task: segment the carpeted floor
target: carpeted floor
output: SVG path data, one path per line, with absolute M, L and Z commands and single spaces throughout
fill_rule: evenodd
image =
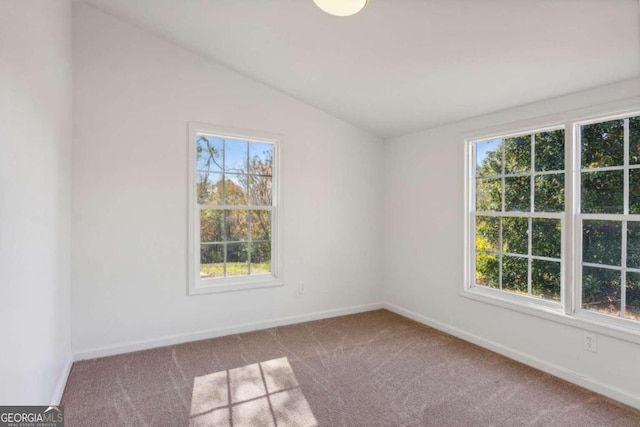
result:
M 571 384 L 385 310 L 305 323 L 74 363 L 63 398 L 66 426 L 173 426 L 192 425 L 249 426 L 276 425 L 280 427 L 301 425 L 338 426 L 611 426 L 640 426 L 640 412 Z

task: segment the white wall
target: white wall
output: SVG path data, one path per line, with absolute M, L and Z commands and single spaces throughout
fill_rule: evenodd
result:
M 71 358 L 70 339 L 70 226 L 71 158 L 71 5 L 65 0 L 31 1 L 0 0 L 0 355 L 0 405 L 51 404 L 60 396 Z
M 380 302 L 382 295 L 382 144 L 378 139 L 342 121 L 218 65 L 195 54 L 83 4 L 74 4 L 73 29 L 74 74 L 73 231 L 72 245 L 73 349 L 82 358 L 160 344 L 174 340 L 206 336 L 209 331 L 283 318 Z M 187 123 L 191 121 L 284 134 L 281 152 L 284 265 L 281 274 L 287 284 L 283 287 L 187 297 Z M 299 296 L 296 283 L 305 281 L 307 292 Z
M 463 280 L 464 164 L 464 139 L 466 133 L 552 114 L 619 100 L 640 95 L 640 80 L 633 80 L 461 122 L 431 130 L 390 140 L 385 146 L 385 169 L 387 173 L 385 184 L 385 301 L 401 312 L 499 351 L 640 407 L 640 345 L 600 335 L 596 354 L 583 351 L 583 331 L 566 325 L 461 297 L 459 293 Z

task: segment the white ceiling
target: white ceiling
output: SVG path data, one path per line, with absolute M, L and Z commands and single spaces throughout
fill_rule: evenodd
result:
M 112 14 L 159 34 L 231 68 L 383 137 L 395 136 L 640 75 L 640 17 L 638 0 L 370 0 L 365 10 L 356 16 L 345 18 L 334 17 L 321 12 L 311 0 L 83 0 Z

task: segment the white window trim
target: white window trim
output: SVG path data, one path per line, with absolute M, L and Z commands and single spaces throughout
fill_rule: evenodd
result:
M 640 322 L 611 316 L 587 310 L 581 309 L 580 298 L 582 251 L 574 249 L 581 246 L 577 240 L 581 235 L 580 227 L 583 214 L 580 214 L 580 197 L 578 184 L 580 180 L 580 157 L 578 139 L 579 126 L 586 124 L 631 116 L 640 115 L 640 97 L 635 97 L 626 100 L 557 113 L 462 134 L 464 153 L 464 224 L 463 243 L 464 253 L 463 258 L 464 268 L 463 281 L 460 287 L 460 295 L 466 298 L 494 305 L 567 325 L 640 344 Z M 565 198 L 567 207 L 562 222 L 562 287 L 560 304 L 554 304 L 537 298 L 509 293 L 494 289 L 475 286 L 475 236 L 472 236 L 475 212 L 475 176 L 470 176 L 475 166 L 473 144 L 479 141 L 532 133 L 561 127 L 565 129 L 565 176 Z M 632 219 L 626 215 L 625 219 Z
M 195 295 L 281 286 L 285 284 L 281 278 L 282 264 L 282 230 L 280 218 L 282 214 L 282 205 L 280 195 L 280 184 L 281 180 L 280 165 L 280 152 L 283 136 L 264 132 L 244 130 L 195 122 L 189 122 L 188 127 L 188 271 L 188 295 Z M 196 134 L 204 133 L 219 136 L 230 137 L 258 142 L 266 142 L 274 145 L 272 184 L 272 200 L 271 273 L 234 277 L 201 279 L 200 274 L 200 245 L 199 230 L 200 212 L 197 201 L 196 188 L 196 149 L 195 142 Z

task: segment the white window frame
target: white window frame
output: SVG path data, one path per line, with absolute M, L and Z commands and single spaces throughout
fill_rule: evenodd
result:
M 590 214 L 580 214 L 581 171 L 580 167 L 580 126 L 588 124 L 640 115 L 640 96 L 628 100 L 563 112 L 495 127 L 478 132 L 470 132 L 462 134 L 464 141 L 464 167 L 465 181 L 464 204 L 465 208 L 464 223 L 464 277 L 460 292 L 463 297 L 490 304 L 636 343 L 640 343 L 640 321 L 611 316 L 582 308 L 581 301 L 582 275 L 582 219 L 599 219 L 640 220 L 640 215 Z M 561 303 L 554 303 L 542 299 L 475 285 L 475 216 L 509 216 L 508 212 L 475 212 L 475 143 L 495 139 L 530 134 L 564 127 L 565 133 L 565 213 L 560 213 L 562 227 L 561 260 Z M 625 138 L 625 168 L 628 168 L 628 138 Z M 628 179 L 625 173 L 625 214 L 627 209 Z M 549 213 L 540 215 L 547 218 Z
M 195 122 L 189 122 L 188 127 L 188 276 L 188 295 L 194 295 L 280 286 L 285 285 L 280 276 L 282 263 L 281 254 L 282 231 L 280 226 L 281 206 L 279 194 L 279 185 L 281 178 L 279 166 L 279 156 L 282 139 L 281 135 L 218 126 Z M 248 141 L 273 144 L 272 187 L 271 224 L 271 273 L 253 275 L 217 278 L 200 278 L 200 213 L 201 207 L 198 203 L 196 190 L 197 178 L 196 158 L 197 154 L 195 141 L 198 134 L 205 134 L 218 137 L 239 139 Z M 218 209 L 234 208 L 232 206 L 217 206 Z
M 581 192 L 576 190 L 575 201 L 576 205 L 575 214 L 575 225 L 576 247 L 582 248 L 582 229 L 584 220 L 595 220 L 614 221 L 622 223 L 621 249 L 621 266 L 610 269 L 621 272 L 621 310 L 624 315 L 625 305 L 626 271 L 640 273 L 640 269 L 626 267 L 627 237 L 627 221 L 640 221 L 640 214 L 629 214 L 629 170 L 640 169 L 640 165 L 629 165 L 629 135 L 628 129 L 630 117 L 640 116 L 640 109 L 623 114 L 609 115 L 575 122 L 574 127 L 576 159 L 576 164 L 581 166 L 577 173 L 580 177 L 582 172 L 593 172 L 619 170 L 623 170 L 623 214 L 605 214 L 581 213 Z M 581 162 L 580 128 L 584 125 L 624 119 L 625 126 L 624 145 L 624 160 L 622 166 L 587 168 L 582 168 Z M 575 315 L 579 317 L 618 327 L 640 328 L 640 321 L 631 320 L 623 317 L 617 317 L 582 308 L 582 293 L 576 291 Z M 576 252 L 576 261 L 574 267 L 574 275 L 577 283 L 582 284 L 583 251 Z M 593 267 L 608 268 L 602 265 L 593 264 Z
M 566 164 L 564 171 L 550 171 L 536 172 L 534 165 L 535 161 L 534 144 L 531 144 L 531 158 L 530 173 L 505 174 L 505 166 L 503 158 L 501 175 L 492 178 L 502 178 L 502 209 L 504 209 L 505 200 L 504 195 L 506 191 L 505 184 L 505 178 L 515 176 L 530 176 L 530 208 L 528 212 L 516 211 L 475 211 L 475 195 L 476 170 L 476 155 L 475 145 L 489 140 L 531 135 L 533 137 L 536 133 L 560 130 L 565 130 L 565 145 L 566 143 L 566 128 L 562 125 L 544 127 L 524 130 L 493 136 L 489 138 L 478 138 L 466 140 L 469 160 L 468 175 L 473 182 L 468 184 L 469 198 L 468 204 L 469 222 L 469 241 L 465 244 L 469 246 L 468 256 L 472 270 L 469 277 L 473 277 L 468 284 L 468 289 L 480 295 L 484 295 L 493 298 L 499 298 L 526 306 L 540 306 L 555 310 L 561 310 L 566 306 L 564 289 L 566 264 L 565 246 L 566 220 L 566 212 L 534 212 L 534 181 L 536 176 L 564 173 L 565 177 L 565 188 L 567 175 Z M 528 219 L 529 229 L 528 255 L 506 254 L 527 259 L 529 265 L 528 272 L 529 292 L 531 288 L 531 264 L 534 259 L 547 260 L 543 257 L 532 255 L 531 228 L 531 223 L 530 219 L 539 218 L 560 220 L 561 228 L 561 251 L 560 264 L 561 270 L 560 301 L 547 300 L 527 295 L 509 292 L 475 284 L 475 263 L 476 259 L 475 240 L 475 220 L 476 216 L 487 217 L 515 217 Z M 500 255 L 504 254 L 500 247 Z

